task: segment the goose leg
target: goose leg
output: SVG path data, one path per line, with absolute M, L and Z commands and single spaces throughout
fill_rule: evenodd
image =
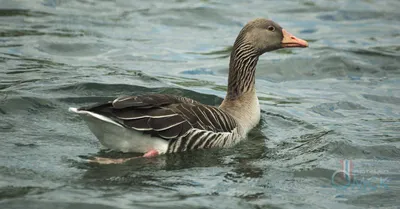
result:
M 159 153 L 158 151 L 153 149 L 154 150 L 151 150 L 144 154 L 143 157 L 154 157 L 160 154 Z
M 92 160 L 87 161 L 91 163 L 106 164 L 121 164 L 126 162 L 127 161 L 138 158 L 142 158 L 140 157 L 122 158 L 114 159 L 110 158 L 96 157 Z M 157 150 L 150 150 L 141 157 L 149 158 L 154 157 L 160 154 L 158 152 Z

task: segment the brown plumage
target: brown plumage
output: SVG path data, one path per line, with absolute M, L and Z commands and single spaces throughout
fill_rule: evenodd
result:
M 99 104 L 92 106 L 79 108 L 78 111 L 89 111 L 106 116 L 128 128 L 143 132 L 152 136 L 159 137 L 164 139 L 173 143 L 175 139 L 185 136 L 190 129 L 196 129 L 214 132 L 214 133 L 225 132 L 230 133 L 237 125 L 233 118 L 222 110 L 212 106 L 204 105 L 192 99 L 170 95 L 153 94 L 155 95 L 149 95 L 122 97 L 112 101 L 103 104 Z

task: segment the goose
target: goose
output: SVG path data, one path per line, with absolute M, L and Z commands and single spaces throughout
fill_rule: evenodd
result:
M 206 105 L 192 99 L 173 95 L 158 94 L 127 96 L 123 96 L 111 101 L 78 108 L 69 108 L 70 111 L 79 114 L 87 124 L 91 132 L 95 135 L 102 145 L 109 149 L 124 152 L 131 152 L 144 153 L 143 157 L 152 157 L 162 154 L 192 150 L 218 147 L 223 148 L 232 146 L 245 139 L 250 130 L 260 122 L 260 108 L 255 87 L 255 72 L 259 56 L 267 52 L 283 48 L 300 47 L 308 47 L 307 41 L 295 37 L 272 20 L 257 18 L 247 23 L 239 33 L 234 44 L 230 57 L 227 94 L 219 107 Z M 122 163 L 129 159 L 108 159 L 99 157 L 94 160 L 100 163 Z

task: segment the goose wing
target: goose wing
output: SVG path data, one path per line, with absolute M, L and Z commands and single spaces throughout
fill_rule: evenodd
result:
M 79 110 L 84 110 L 103 115 L 124 126 L 153 136 L 157 136 L 169 141 L 188 135 L 193 129 L 200 130 L 217 134 L 231 132 L 235 129 L 237 125 L 234 119 L 222 110 L 216 107 L 202 104 L 192 99 L 170 95 L 165 95 L 155 94 L 153 95 L 131 96 L 118 98 L 113 101 L 98 105 L 80 108 Z

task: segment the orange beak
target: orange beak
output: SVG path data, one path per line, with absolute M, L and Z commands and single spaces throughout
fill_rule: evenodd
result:
M 308 47 L 308 42 L 302 39 L 300 39 L 291 34 L 284 29 L 282 29 L 283 37 L 282 42 L 281 40 L 282 47 L 286 48 L 297 47 Z

